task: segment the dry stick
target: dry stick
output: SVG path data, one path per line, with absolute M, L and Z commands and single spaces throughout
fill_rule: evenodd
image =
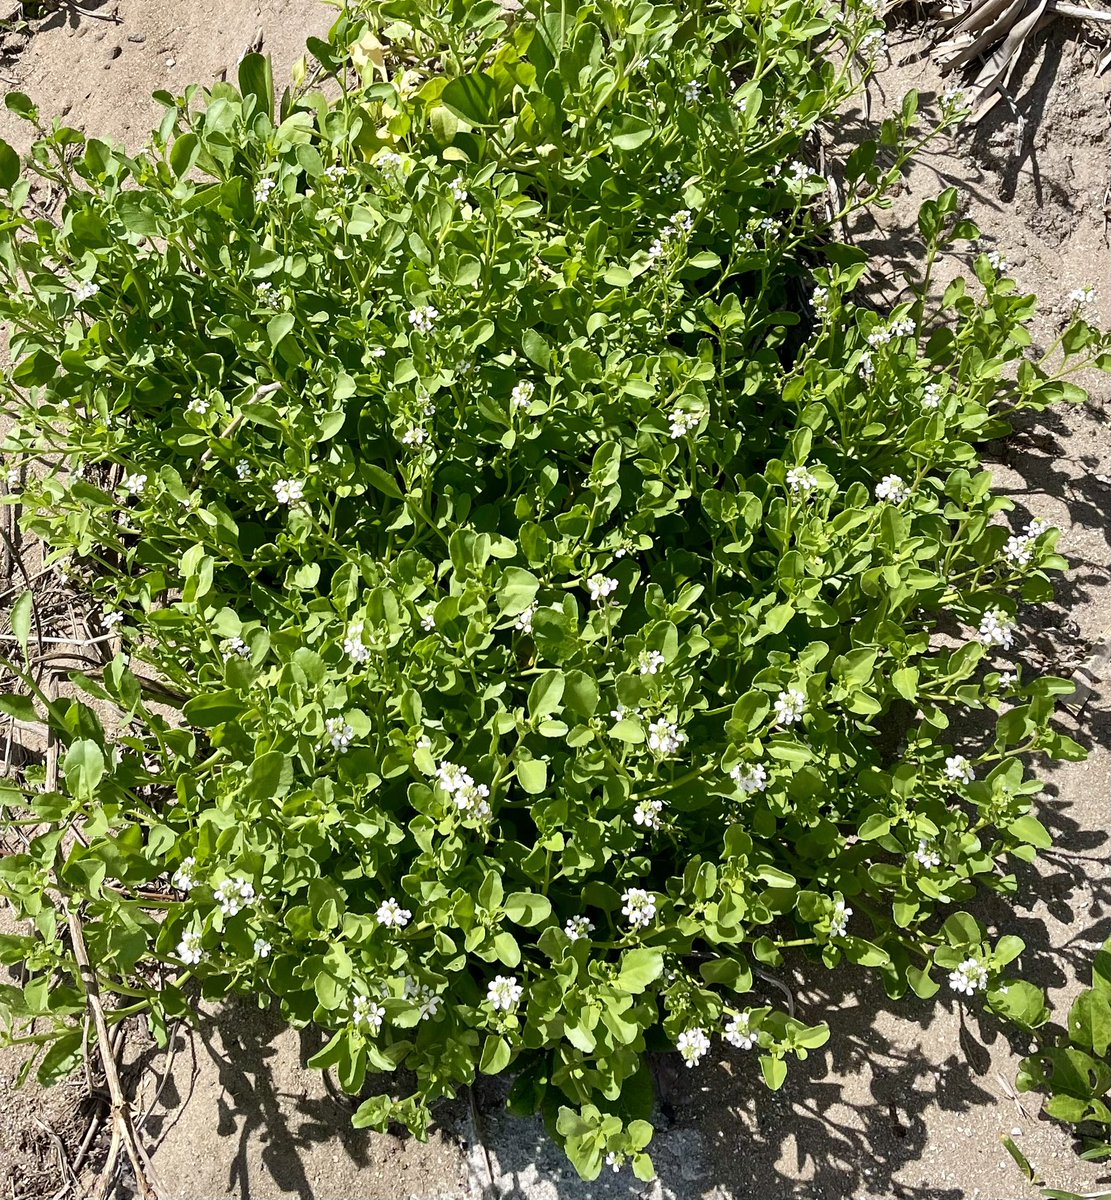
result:
M 1063 0 L 1050 0 L 1046 8 L 1061 15 L 1081 19 L 1089 19 L 1102 22 L 1111 22 L 1111 10 L 1099 9 L 1090 9 L 1079 5 L 1068 3 Z
M 484 1136 L 475 1098 L 473 1085 L 468 1085 L 467 1089 L 471 1118 L 476 1140 L 481 1148 L 491 1195 L 497 1195 L 497 1190 L 491 1161 Z
M 112 1043 L 100 998 L 99 985 L 89 960 L 80 918 L 74 910 L 67 910 L 67 917 L 75 956 L 86 991 L 86 1000 L 92 1014 L 103 1066 L 111 1097 L 114 1123 L 112 1152 L 101 1176 L 99 1193 L 103 1196 L 114 1173 L 120 1140 L 128 1153 L 141 1195 L 145 1200 L 158 1200 L 160 1185 L 151 1163 L 134 1130 L 130 1105 L 125 1096 L 120 1081 L 112 1048 Z

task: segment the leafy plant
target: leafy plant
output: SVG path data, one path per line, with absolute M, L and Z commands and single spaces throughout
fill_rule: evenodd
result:
M 876 41 L 870 9 L 843 17 L 816 3 L 530 3 L 510 21 L 494 3 L 405 2 L 348 11 L 311 51 L 332 90 L 305 83 L 275 99 L 268 63 L 250 55 L 231 85 L 171 98 L 150 152 L 134 157 L 66 127 L 40 128 L 27 180 L 0 150 L 2 311 L 12 328 L 10 465 L 25 471 L 24 523 L 95 599 L 122 649 L 103 670 L 71 674 L 79 694 L 51 695 L 24 664 L 3 711 L 50 724 L 63 749 L 59 779 L 30 770 L 2 794 L 11 827 L 28 829 L 26 850 L 0 861 L 0 888 L 36 926 L 0 946 L 29 982 L 0 990 L 0 1011 L 14 1039 L 47 1046 L 41 1077 L 62 1074 L 82 1052 L 82 992 L 58 906 L 82 905 L 90 956 L 123 1015 L 146 1010 L 157 1034 L 202 998 L 251 995 L 330 1035 L 314 1062 L 359 1094 L 368 1075 L 406 1066 L 418 1081 L 412 1097 L 365 1099 L 355 1123 L 426 1131 L 431 1103 L 482 1073 L 514 1072 L 513 1107 L 542 1111 L 584 1177 L 626 1162 L 649 1178 L 652 1099 L 646 1052 L 674 1046 L 693 1067 L 718 1037 L 755 1055 L 771 1088 L 829 1032 L 763 1001 L 784 951 L 874 968 L 892 997 L 952 987 L 1031 1027 L 1045 1017 L 1038 989 L 1002 975 L 1023 948 L 962 911 L 982 889 L 1016 891 L 1008 863 L 1048 846 L 1025 756 L 1082 754 L 1049 720 L 1066 680 L 1026 676 L 1005 654 L 1021 637 L 1018 609 L 1051 596 L 1058 533 L 1041 522 L 1012 531 L 976 445 L 1006 433 L 1011 413 L 1083 398 L 1066 373 L 1107 359 L 1103 339 L 1077 312 L 1046 356 L 1030 353 L 1033 306 L 986 254 L 931 307 L 928 276 L 938 256 L 977 236 L 950 190 L 921 210 L 927 279 L 889 314 L 856 303 L 867 260 L 830 231 L 900 177 L 918 101 L 911 95 L 873 143 L 845 163 L 837 205 L 805 157 L 809 137 L 858 84 L 850 65 Z M 63 196 L 56 222 L 37 210 L 33 179 Z M 972 711 L 989 727 L 954 744 L 950 719 Z M 32 101 L 14 93 L 6 103 L 38 125 Z

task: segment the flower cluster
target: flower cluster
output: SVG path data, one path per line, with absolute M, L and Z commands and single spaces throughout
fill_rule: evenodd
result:
M 952 989 L 961 994 L 972 996 L 975 992 L 986 989 L 988 981 L 988 969 L 978 958 L 970 957 L 960 963 L 949 975 L 949 982 Z

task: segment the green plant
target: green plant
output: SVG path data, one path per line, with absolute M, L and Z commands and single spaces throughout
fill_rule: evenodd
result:
M 276 103 L 266 60 L 245 58 L 238 83 L 170 98 L 151 152 L 133 158 L 63 126 L 41 131 L 29 168 L 64 197 L 57 222 L 39 215 L 11 150 L 0 151 L 2 312 L 12 329 L 10 464 L 27 468 L 23 521 L 100 603 L 123 648 L 104 669 L 70 676 L 101 707 L 48 693 L 24 664 L 4 712 L 49 723 L 63 747 L 60 780 L 32 772 L 2 793 L 10 827 L 29 829 L 26 850 L 0 861 L 0 888 L 37 927 L 0 943 L 0 957 L 28 967 L 27 986 L 0 989 L 0 1011 L 13 1039 L 46 1046 L 43 1079 L 67 1071 L 82 1052 L 81 985 L 57 910 L 79 904 L 101 986 L 162 1030 L 202 997 L 272 996 L 289 1020 L 330 1031 L 316 1062 L 358 1093 L 368 1074 L 409 1067 L 418 1083 L 409 1099 L 367 1098 L 356 1123 L 426 1130 L 430 1103 L 482 1072 L 514 1071 L 513 1106 L 543 1110 L 584 1177 L 626 1161 L 648 1178 L 651 1098 L 645 1051 L 675 1045 L 693 1066 L 716 1034 L 756 1055 L 771 1088 L 828 1033 L 757 998 L 785 950 L 875 968 L 892 996 L 952 986 L 1029 1025 L 1042 1019 L 1038 989 L 1000 974 L 1023 947 L 958 910 L 984 888 L 1013 893 L 1007 862 L 1049 844 L 1022 756 L 1081 754 L 1049 721 L 1067 681 L 1001 671 L 991 658 L 1017 639 L 1017 606 L 1049 597 L 1057 531 L 1011 532 L 975 444 L 1005 434 L 1010 413 L 1083 397 L 1064 375 L 1105 357 L 1101 338 L 1077 313 L 1046 356 L 1029 354 L 1033 305 L 985 256 L 931 308 L 928 279 L 886 315 L 851 301 L 868 264 L 829 230 L 900 176 L 917 98 L 883 126 L 888 165 L 868 142 L 845 163 L 839 208 L 804 159 L 808 136 L 857 86 L 849 66 L 877 32 L 867 11 L 844 19 L 816 3 L 533 3 L 508 22 L 494 3 L 366 5 L 309 47 L 337 95 L 299 84 Z M 921 211 L 927 264 L 975 234 L 951 190 Z M 995 720 L 989 745 L 949 743 L 955 710 Z M 12 618 L 25 649 L 33 631 L 29 598 Z M 26 96 L 7 105 L 39 122 Z

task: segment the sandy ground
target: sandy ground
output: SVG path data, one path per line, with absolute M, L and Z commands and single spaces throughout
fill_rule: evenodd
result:
M 196 1033 L 178 1033 L 170 1062 L 134 1039 L 135 1084 L 148 1099 L 166 1078 L 145 1130 L 169 1200 L 381 1200 L 475 1200 L 495 1195 L 537 1200 L 741 1200 L 745 1198 L 988 1200 L 1035 1195 L 1000 1146 L 1000 1134 L 1012 1134 L 1052 1185 L 1089 1192 L 1106 1176 L 1076 1159 L 1065 1131 L 1039 1116 L 1037 1099 L 1010 1094 L 1018 1059 L 1026 1048 L 994 1023 L 941 997 L 936 1004 L 909 1000 L 893 1013 L 868 977 L 809 973 L 793 980 L 803 1018 L 829 1020 L 833 1036 L 826 1050 L 793 1068 L 781 1093 L 767 1093 L 742 1052 L 690 1072 L 668 1060 L 657 1063 L 662 1112 L 654 1150 L 661 1181 L 639 1185 L 626 1172 L 582 1185 L 538 1125 L 505 1114 L 503 1084 L 485 1079 L 475 1091 L 477 1126 L 465 1099 L 445 1106 L 430 1142 L 351 1130 L 351 1103 L 302 1063 L 316 1044 L 249 1007 L 204 1016 Z M 1111 83 L 1093 77 L 1094 55 L 1075 28 L 1060 22 L 1028 65 L 1020 126 L 1005 109 L 929 151 L 868 241 L 898 271 L 905 261 L 918 202 L 953 181 L 965 192 L 968 212 L 1011 263 L 1019 283 L 1043 296 L 1049 309 L 1037 331 L 1043 341 L 1055 330 L 1061 297 L 1080 283 L 1101 286 L 1101 319 L 1111 322 L 1111 262 L 1103 211 L 1111 164 L 1107 99 Z M 60 13 L 28 40 L 9 36 L 8 74 L 50 114 L 136 147 L 160 113 L 148 93 L 216 79 L 261 32 L 281 81 L 309 35 L 323 33 L 335 14 L 314 0 L 118 0 L 95 9 L 97 17 Z M 1095 379 L 1091 404 L 1029 423 L 994 453 L 998 480 L 1024 510 L 1060 523 L 1071 569 L 1025 652 L 1028 668 L 1068 674 L 1111 634 L 1111 441 L 1105 380 Z M 1111 933 L 1111 861 L 1107 831 L 1111 787 L 1111 680 L 1105 680 L 1070 724 L 1092 753 L 1087 762 L 1050 769 L 1043 820 L 1058 834 L 1058 847 L 1027 874 L 1016 914 L 999 909 L 999 928 L 1028 938 L 1024 969 L 1061 999 L 1074 995 L 1092 947 Z M 44 1200 L 61 1185 L 52 1127 L 70 1149 L 87 1122 L 80 1085 L 8 1094 L 19 1058 L 0 1051 L 0 1195 Z M 869 111 L 850 115 L 843 136 L 864 137 L 913 85 L 932 98 L 944 85 L 913 32 L 892 37 L 891 62 L 875 81 Z M 25 146 L 26 127 L 0 111 L 0 136 Z

